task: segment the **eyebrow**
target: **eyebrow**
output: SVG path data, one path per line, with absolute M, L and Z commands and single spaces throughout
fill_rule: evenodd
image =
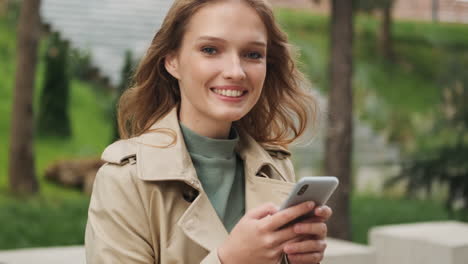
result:
M 199 42 L 201 40 L 207 40 L 223 42 L 227 42 L 226 40 L 221 38 L 210 36 L 202 36 L 198 38 Z M 259 41 L 251 41 L 248 43 L 254 45 L 258 46 L 265 47 L 267 46 L 265 42 Z

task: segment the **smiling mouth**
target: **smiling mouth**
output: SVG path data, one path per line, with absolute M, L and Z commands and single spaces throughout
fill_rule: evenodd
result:
M 219 95 L 221 95 L 227 97 L 236 98 L 241 97 L 247 93 L 247 91 L 236 90 L 228 89 L 221 89 L 211 88 L 210 90 Z

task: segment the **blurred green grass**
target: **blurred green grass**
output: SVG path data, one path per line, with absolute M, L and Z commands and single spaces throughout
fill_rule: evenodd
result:
M 86 223 L 89 198 L 85 197 L 79 193 L 63 192 L 59 192 L 55 195 L 49 195 L 55 190 L 47 190 L 48 194 L 26 199 L 16 199 L 4 194 L 0 194 L 0 231 L 0 249 L 9 249 L 33 247 L 40 247 L 64 245 L 78 245 L 84 243 L 84 232 Z
M 61 245 L 82 244 L 89 200 L 87 196 L 77 191 L 66 189 L 44 181 L 43 176 L 44 169 L 56 160 L 73 157 L 98 156 L 110 141 L 111 127 L 109 116 L 112 99 L 103 89 L 92 84 L 74 79 L 71 88 L 71 108 L 73 136 L 70 140 L 36 139 L 36 169 L 41 183 L 41 193 L 28 199 L 16 199 L 7 192 L 7 168 L 11 109 L 15 67 L 15 31 L 11 25 L 0 17 L 0 147 L 0 231 L 0 249 Z M 378 23 L 369 17 L 359 16 L 356 22 L 356 61 L 354 81 L 357 107 L 360 117 L 383 127 L 389 116 L 388 111 L 396 112 L 391 115 L 406 117 L 428 112 L 440 100 L 437 76 L 445 56 L 461 54 L 467 50 L 468 40 L 467 27 L 458 25 L 405 22 L 396 22 L 394 33 L 398 60 L 396 64 L 390 64 L 379 59 L 375 54 L 375 31 Z M 450 219 L 439 201 L 381 197 L 374 195 L 353 194 L 352 207 L 352 221 L 354 242 L 367 243 L 367 231 L 371 226 L 408 222 Z M 302 69 L 319 89 L 326 93 L 328 52 L 327 18 L 305 12 L 282 9 L 275 12 L 289 36 L 291 41 L 301 49 Z M 42 82 L 44 46 L 42 42 L 35 89 L 36 110 Z M 374 105 L 368 103 L 376 98 Z
M 383 225 L 432 221 L 442 221 L 452 219 L 444 208 L 442 201 L 409 199 L 398 197 L 388 197 L 364 194 L 354 194 L 352 197 L 351 218 L 352 224 L 352 236 L 355 243 L 368 244 L 368 231 L 373 227 Z

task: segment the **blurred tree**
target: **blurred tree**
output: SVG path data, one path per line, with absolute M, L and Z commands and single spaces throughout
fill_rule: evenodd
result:
M 462 201 L 462 207 L 468 215 L 468 107 L 466 100 L 468 96 L 468 77 L 465 66 L 468 61 L 468 56 L 461 55 L 448 60 L 440 77 L 440 84 L 444 86 L 442 90 L 442 102 L 438 109 L 438 119 L 435 123 L 431 132 L 425 142 L 419 146 L 419 150 L 411 154 L 402 165 L 402 171 L 399 175 L 387 181 L 386 186 L 390 186 L 403 180 L 407 181 L 407 195 L 412 196 L 419 190 L 424 190 L 430 196 L 434 182 L 448 187 L 448 194 L 446 198 L 446 208 L 453 214 L 455 201 Z
M 392 12 L 394 0 L 379 0 L 382 1 L 381 16 L 382 16 L 381 27 L 379 33 L 378 41 L 379 45 L 379 50 L 384 59 L 392 60 L 394 54 L 393 45 L 393 41 L 391 32 L 392 20 Z
M 40 4 L 40 0 L 28 0 L 22 2 L 21 7 L 18 29 L 16 75 L 11 123 L 11 132 L 9 160 L 9 187 L 12 192 L 16 194 L 30 194 L 38 192 L 39 188 L 35 173 L 34 151 L 33 98 L 34 84 L 37 60 L 38 43 L 40 36 L 40 17 L 39 12 Z
M 118 111 L 117 106 L 120 98 L 127 88 L 131 86 L 132 82 L 133 70 L 135 62 L 134 63 L 132 52 L 128 49 L 125 54 L 125 59 L 124 64 L 121 71 L 121 80 L 117 90 L 116 98 L 113 104 L 112 111 L 112 116 L 114 127 L 113 131 L 113 136 L 112 141 L 115 141 L 121 138 L 119 133 L 117 115 Z
M 68 66 L 69 65 L 70 72 L 73 78 L 77 78 L 81 80 L 89 81 L 93 79 L 94 70 L 91 61 L 91 52 L 86 50 L 78 49 L 71 49 L 70 51 L 69 60 Z
M 380 27 L 377 40 L 378 40 L 378 47 L 379 51 L 383 58 L 390 60 L 392 59 L 394 54 L 393 45 L 393 41 L 391 31 L 393 20 L 392 16 L 392 12 L 395 0 L 355 0 L 355 7 L 357 10 L 369 13 L 376 11 L 380 13 L 381 20 Z
M 463 201 L 462 208 L 468 211 L 468 144 L 461 142 L 455 143 L 457 144 L 442 146 L 429 150 L 419 151 L 408 158 L 408 162 L 403 163 L 400 175 L 387 181 L 385 186 L 389 187 L 403 180 L 407 180 L 406 190 L 408 196 L 414 196 L 418 190 L 425 190 L 427 195 L 431 195 L 433 184 L 438 183 L 448 187 L 448 194 L 446 198 L 446 207 L 452 214 L 455 210 L 455 201 Z
M 38 120 L 38 132 L 40 136 L 47 136 L 67 138 L 71 135 L 70 121 L 68 108 L 69 102 L 69 79 L 67 59 L 69 54 L 68 51 L 68 44 L 60 39 L 59 34 L 55 32 L 50 35 L 45 61 L 46 66 L 44 82 L 40 100 L 40 104 Z
M 353 114 L 352 105 L 353 100 L 351 79 L 352 81 L 353 63 L 352 55 L 353 45 L 353 0 L 332 0 L 330 43 L 331 58 L 330 63 L 330 82 L 328 104 L 329 120 L 326 138 L 325 161 L 325 166 L 326 174 L 339 177 L 340 184 L 338 188 L 329 203 L 334 211 L 334 215 L 329 224 L 330 234 L 333 237 L 349 240 L 351 239 L 350 198 L 351 188 L 351 165 L 352 143 L 352 118 Z

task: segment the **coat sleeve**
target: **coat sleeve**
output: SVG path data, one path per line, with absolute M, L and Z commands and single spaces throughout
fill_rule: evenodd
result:
M 158 257 L 155 252 L 154 248 L 158 248 L 152 242 L 148 219 L 136 180 L 132 175 L 131 169 L 131 165 L 120 166 L 109 164 L 105 164 L 98 172 L 94 184 L 88 214 L 88 219 L 86 228 L 85 239 L 86 260 L 88 264 L 124 263 L 129 264 L 146 264 L 155 263 Z

